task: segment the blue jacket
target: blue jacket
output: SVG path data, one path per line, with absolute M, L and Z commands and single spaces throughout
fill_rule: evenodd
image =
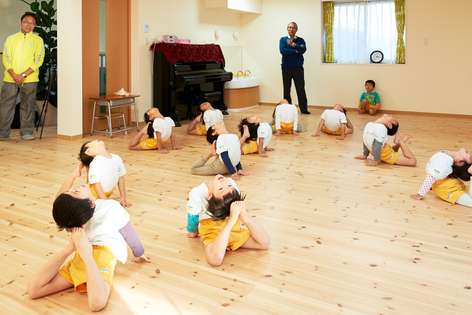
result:
M 282 54 L 282 69 L 292 69 L 296 68 L 303 67 L 304 59 L 303 55 L 306 50 L 306 44 L 303 38 L 299 37 L 295 37 L 295 42 L 296 46 L 294 47 L 289 46 L 288 42 L 289 36 L 285 36 L 280 39 L 279 44 L 280 53 Z

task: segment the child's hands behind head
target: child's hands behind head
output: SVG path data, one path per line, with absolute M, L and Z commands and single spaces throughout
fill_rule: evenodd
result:
M 233 222 L 234 223 L 237 221 L 242 211 L 245 211 L 245 206 L 244 201 L 236 201 L 232 203 L 230 207 L 230 216 L 229 221 Z
M 250 220 L 249 215 L 247 211 L 246 206 L 243 200 L 238 202 L 241 203 L 241 209 L 240 216 L 239 216 L 242 222 L 245 223 L 249 220 Z
M 90 244 L 83 228 L 73 228 L 72 231 L 71 238 L 73 242 L 75 247 L 79 253 L 82 259 L 86 260 L 84 259 L 92 258 L 92 245 Z

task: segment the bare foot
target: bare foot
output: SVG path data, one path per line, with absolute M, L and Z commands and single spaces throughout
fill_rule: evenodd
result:
M 365 160 L 368 158 L 366 156 L 362 155 L 357 155 L 359 156 L 355 156 L 354 158 L 360 160 Z
M 366 165 L 369 166 L 377 166 L 379 163 L 379 161 L 371 160 L 372 159 L 367 159 L 366 161 Z
M 187 232 L 187 234 L 186 234 L 188 238 L 197 238 L 198 236 L 198 232 Z
M 244 170 L 239 170 L 238 173 L 240 176 L 248 176 L 249 174 L 250 173 Z
M 231 178 L 234 180 L 239 180 L 240 179 L 240 175 L 237 173 L 235 173 L 231 175 Z
M 423 198 L 423 196 L 419 194 L 414 194 L 410 196 L 412 199 L 417 200 L 422 200 Z
M 373 115 L 371 116 L 376 115 L 377 111 L 376 109 L 369 109 L 368 113 L 369 111 L 369 115 Z
M 147 256 L 143 254 L 143 255 L 139 257 L 135 257 L 134 260 L 134 262 L 139 263 L 150 263 L 151 261 L 151 259 Z

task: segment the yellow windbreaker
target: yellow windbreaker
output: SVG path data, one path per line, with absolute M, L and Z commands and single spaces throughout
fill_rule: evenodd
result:
M 8 72 L 9 69 L 13 69 L 15 73 L 20 74 L 30 68 L 35 71 L 25 78 L 24 83 L 39 82 L 39 71 L 44 59 L 44 44 L 42 38 L 31 32 L 26 34 L 19 32 L 8 37 L 5 42 L 2 59 L 5 71 L 3 81 L 13 83 L 15 82 Z

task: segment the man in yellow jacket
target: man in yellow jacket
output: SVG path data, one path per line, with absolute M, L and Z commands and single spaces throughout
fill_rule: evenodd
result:
M 36 23 L 36 19 L 34 13 L 25 13 L 21 18 L 21 31 L 8 37 L 5 42 L 4 46 L 2 59 L 5 70 L 0 97 L 0 140 L 9 140 L 11 126 L 14 115 L 17 96 L 20 94 L 21 98 L 20 112 L 21 130 L 21 135 L 24 140 L 33 140 L 34 122 L 36 107 L 36 90 L 39 79 L 39 71 L 44 59 L 44 44 L 42 38 L 33 33 Z

